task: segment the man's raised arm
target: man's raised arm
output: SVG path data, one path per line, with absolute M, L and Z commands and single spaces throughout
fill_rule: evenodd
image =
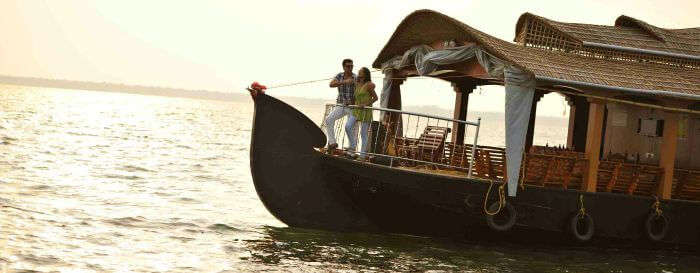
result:
M 334 78 L 330 83 L 329 86 L 332 88 L 338 87 L 339 86 L 343 84 L 341 83 L 336 79 L 338 78 Z

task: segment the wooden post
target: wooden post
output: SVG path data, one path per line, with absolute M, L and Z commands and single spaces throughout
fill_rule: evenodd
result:
M 388 119 L 382 122 L 389 128 L 386 128 L 386 141 L 388 142 L 385 153 L 392 155 L 396 155 L 396 148 L 395 137 L 403 137 L 403 131 L 402 118 L 400 114 L 396 113 L 387 113 L 386 118 Z M 406 79 L 396 79 L 392 80 L 391 91 L 390 95 L 388 99 L 387 108 L 400 110 L 402 106 L 401 97 L 401 91 L 400 86 Z
M 576 116 L 576 109 L 575 98 L 572 96 L 566 96 L 566 100 L 568 105 L 570 109 L 568 127 L 567 138 L 567 142 L 566 147 L 570 149 L 575 146 L 574 145 L 575 124 Z
M 573 129 L 572 145 L 575 151 L 580 152 L 585 152 L 586 144 L 586 139 L 588 123 L 589 109 L 589 103 L 586 98 L 582 97 L 573 97 L 575 108 L 576 109 L 575 113 Z
M 585 151 L 588 161 L 587 167 L 583 174 L 584 176 L 583 190 L 589 192 L 596 192 L 598 168 L 600 160 L 600 150 L 602 138 L 603 121 L 605 106 L 604 101 L 595 100 L 591 100 L 590 103 L 588 123 L 586 142 L 586 147 Z
M 659 165 L 663 170 L 661 178 L 659 182 L 658 196 L 663 199 L 669 199 L 671 198 L 676 152 L 677 142 L 678 122 L 679 122 L 677 113 L 672 113 L 666 112 L 664 120 L 663 137 L 663 141 L 660 148 L 660 156 Z
M 455 92 L 455 104 L 454 109 L 453 118 L 459 120 L 466 120 L 467 116 L 468 106 L 468 101 L 469 95 L 476 86 L 472 84 L 452 83 L 453 89 Z M 452 131 L 452 137 L 451 142 L 460 145 L 464 144 L 465 128 L 465 124 L 453 122 Z
M 540 91 L 536 91 L 533 97 L 528 127 L 526 138 L 525 147 L 525 153 L 529 152 L 530 149 L 533 144 L 534 134 L 535 121 L 536 117 L 537 104 L 544 94 L 544 93 Z
M 388 99 L 388 108 L 393 109 L 401 109 L 402 105 L 401 98 L 401 90 L 400 86 L 404 83 L 405 79 L 394 79 L 393 81 L 392 79 L 391 91 L 390 95 Z

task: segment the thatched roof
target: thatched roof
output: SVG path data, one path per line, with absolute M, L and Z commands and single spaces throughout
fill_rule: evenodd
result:
M 658 63 L 624 61 L 608 58 L 599 58 L 575 54 L 562 50 L 551 50 L 526 46 L 504 41 L 484 33 L 443 14 L 429 10 L 418 10 L 406 17 L 399 25 L 396 30 L 373 63 L 373 67 L 380 68 L 382 63 L 397 55 L 402 54 L 412 46 L 432 43 L 443 40 L 471 41 L 476 43 L 489 53 L 533 74 L 540 79 L 552 79 L 589 84 L 600 87 L 620 88 L 642 92 L 696 99 L 700 99 L 700 68 L 666 65 Z M 621 25 L 628 24 L 625 18 L 619 19 Z M 679 30 L 675 33 L 693 33 L 693 31 Z M 572 32 L 572 36 L 583 35 Z M 690 54 L 692 50 L 682 52 Z
M 524 13 L 519 19 L 516 25 L 516 35 L 521 31 L 524 26 L 524 22 L 528 19 L 538 20 L 560 31 L 577 42 L 582 43 L 586 42 L 603 44 L 681 54 L 700 57 L 700 28 L 674 29 L 666 29 L 657 27 L 637 19 L 623 15 L 617 18 L 614 26 L 559 22 L 542 17 L 529 13 Z

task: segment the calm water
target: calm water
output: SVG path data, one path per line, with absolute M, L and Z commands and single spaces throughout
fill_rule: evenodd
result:
M 550 248 L 507 245 L 471 244 L 449 240 L 393 235 L 338 233 L 288 228 L 269 214 L 258 199 L 250 178 L 248 150 L 252 112 L 251 101 L 226 102 L 81 91 L 5 86 L 0 87 L 0 272 L 145 272 L 291 271 L 296 272 L 363 271 L 560 272 L 695 272 L 700 270 L 700 256 L 669 251 L 610 250 L 579 248 Z M 539 128 L 536 138 L 552 143 L 565 137 L 565 121 L 561 118 Z M 501 128 L 499 122 L 481 133 L 489 144 L 499 144 Z M 318 121 L 322 107 L 301 108 Z

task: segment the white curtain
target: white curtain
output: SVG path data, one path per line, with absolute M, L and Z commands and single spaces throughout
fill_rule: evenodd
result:
M 491 76 L 504 79 L 506 94 L 505 105 L 506 129 L 506 148 L 508 196 L 516 196 L 520 170 L 526 135 L 528 129 L 531 105 L 536 83 L 533 75 L 525 72 L 491 55 L 480 47 L 474 45 L 434 50 L 425 44 L 413 47 L 400 56 L 396 56 L 382 64 L 382 70 L 385 76 L 380 103 L 382 107 L 387 107 L 391 89 L 391 80 L 395 70 L 414 64 L 419 75 L 425 75 L 437 70 L 438 66 L 462 62 L 476 57 L 478 61 Z

